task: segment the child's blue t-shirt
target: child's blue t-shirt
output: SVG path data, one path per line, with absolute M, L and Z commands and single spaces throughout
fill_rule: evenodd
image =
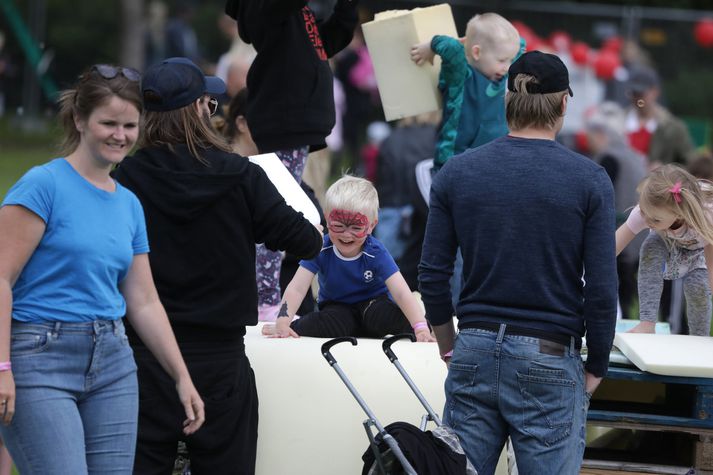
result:
M 1 206 L 20 205 L 38 215 L 47 224 L 44 235 L 13 286 L 13 319 L 25 322 L 83 322 L 101 319 L 108 320 L 122 318 L 126 312 L 126 303 L 117 286 L 126 276 L 135 254 L 147 253 L 149 249 L 143 210 L 138 200 L 132 192 L 117 183 L 115 192 L 107 192 L 94 186 L 80 175 L 64 158 L 58 158 L 42 166 L 32 168 L 10 189 Z
M 318 302 L 334 301 L 347 304 L 352 304 L 365 301 L 388 293 L 385 281 L 399 270 L 393 258 L 380 241 L 369 235 L 365 241 L 361 253 L 354 257 L 350 258 L 342 256 L 332 242 L 327 234 L 324 238 L 324 245 L 319 255 L 311 260 L 301 260 L 300 265 L 311 272 L 318 275 L 319 289 Z

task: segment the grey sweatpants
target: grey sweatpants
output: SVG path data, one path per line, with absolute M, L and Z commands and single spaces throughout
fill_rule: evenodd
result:
M 638 276 L 638 289 L 640 305 L 640 317 L 641 321 L 656 322 L 660 303 L 663 286 L 665 265 L 670 257 L 670 253 L 665 242 L 658 234 L 650 233 L 642 245 L 640 252 L 640 258 Z M 711 299 L 711 291 L 708 278 L 708 271 L 704 269 L 694 269 L 682 276 L 684 293 L 687 305 L 687 316 L 690 335 L 709 336 L 710 332 L 712 306 Z

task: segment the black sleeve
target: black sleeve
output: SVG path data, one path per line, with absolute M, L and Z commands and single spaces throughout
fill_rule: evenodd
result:
M 321 38 L 328 57 L 331 57 L 346 47 L 352 40 L 353 34 L 358 22 L 357 5 L 359 0 L 338 0 L 335 6 L 333 14 L 325 21 L 318 26 Z
M 300 258 L 309 259 L 317 255 L 321 250 L 323 239 L 318 230 L 301 214 L 288 205 L 260 167 L 250 164 L 251 178 L 250 178 L 253 226 L 256 242 L 263 242 L 267 248 L 275 251 L 283 250 Z

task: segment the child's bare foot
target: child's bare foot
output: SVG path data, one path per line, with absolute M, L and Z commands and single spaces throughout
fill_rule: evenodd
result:
M 648 333 L 650 334 L 655 333 L 655 322 L 642 321 L 634 327 L 627 332 L 631 333 Z
M 262 334 L 266 336 L 273 336 L 275 333 L 275 324 L 264 324 L 262 328 Z

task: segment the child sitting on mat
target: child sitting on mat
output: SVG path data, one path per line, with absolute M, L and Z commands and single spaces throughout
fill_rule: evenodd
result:
M 410 332 L 415 333 L 417 341 L 434 341 L 425 318 L 422 308 L 408 286 L 393 259 L 380 241 L 370 235 L 378 221 L 378 195 L 372 184 L 367 180 L 351 176 L 344 176 L 327 189 L 325 201 L 328 229 L 321 252 L 316 258 L 302 261 L 298 270 L 285 291 L 281 302 L 276 324 L 265 324 L 263 334 L 278 337 L 312 336 L 329 338 L 347 336 L 380 338 L 386 335 Z M 318 309 L 292 321 L 297 309 L 310 288 L 316 273 L 319 281 Z

